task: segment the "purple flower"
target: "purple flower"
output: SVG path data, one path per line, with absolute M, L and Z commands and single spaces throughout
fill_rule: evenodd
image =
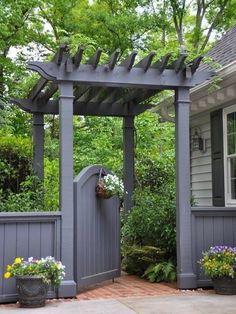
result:
M 236 247 L 226 246 L 212 246 L 214 247 L 210 247 L 210 249 L 206 252 L 204 253 L 208 255 L 222 254 L 228 252 L 235 254 L 236 254 Z

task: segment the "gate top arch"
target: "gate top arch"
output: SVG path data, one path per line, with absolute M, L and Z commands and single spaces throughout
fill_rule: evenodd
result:
M 130 55 L 120 62 L 120 50 L 118 49 L 112 54 L 106 64 L 100 64 L 102 49 L 98 49 L 95 53 L 86 63 L 82 63 L 84 47 L 80 46 L 75 55 L 71 55 L 67 44 L 63 44 L 58 49 L 51 62 L 32 61 L 28 65 L 28 69 L 38 72 L 40 77 L 26 99 L 13 99 L 12 101 L 24 110 L 33 114 L 34 164 L 34 170 L 39 177 L 43 178 L 43 155 L 44 135 L 43 120 L 44 114 L 59 114 L 60 138 L 60 206 L 62 219 L 61 224 L 61 258 L 67 269 L 66 277 L 59 290 L 59 296 L 74 296 L 76 292 L 76 284 L 74 280 L 74 271 L 73 258 L 74 254 L 73 239 L 74 226 L 73 199 L 73 115 L 110 116 L 123 117 L 124 155 L 124 188 L 128 193 L 124 195 L 124 205 L 126 214 L 132 206 L 132 195 L 134 187 L 134 117 L 150 108 L 150 98 L 164 90 L 174 90 L 175 95 L 176 148 L 177 224 L 177 234 L 178 288 L 196 288 L 196 279 L 191 258 L 185 259 L 191 256 L 191 218 L 189 193 L 190 187 L 189 116 L 189 89 L 209 79 L 215 74 L 211 71 L 197 71 L 203 56 L 198 57 L 190 62 L 186 63 L 187 53 L 182 53 L 172 62 L 170 52 L 159 60 L 154 61 L 155 52 L 152 52 L 136 63 L 137 51 L 133 51 Z

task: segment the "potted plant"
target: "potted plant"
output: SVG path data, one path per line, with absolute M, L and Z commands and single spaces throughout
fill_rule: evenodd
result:
M 16 285 L 17 291 L 19 295 L 19 302 L 22 307 L 40 307 L 44 306 L 49 286 L 50 285 L 57 287 L 60 285 L 61 281 L 65 275 L 65 267 L 60 261 L 56 261 L 53 257 L 49 256 L 48 257 L 39 259 L 34 259 L 33 257 L 29 257 L 26 261 L 25 259 L 17 256 L 12 264 L 7 265 L 7 270 L 4 275 L 5 279 L 13 277 L 16 279 Z
M 199 261 L 206 275 L 211 278 L 216 294 L 224 294 L 231 295 L 236 294 L 236 272 L 235 274 L 236 267 L 236 247 L 222 246 L 215 246 L 210 248 L 207 252 L 203 252 L 203 258 Z
M 96 187 L 96 196 L 100 198 L 104 198 L 107 199 L 111 197 L 116 195 L 117 196 L 120 198 L 122 198 L 124 193 L 124 186 L 122 180 L 117 177 L 116 175 L 110 174 L 104 175 L 102 176 L 100 171 L 98 183 Z

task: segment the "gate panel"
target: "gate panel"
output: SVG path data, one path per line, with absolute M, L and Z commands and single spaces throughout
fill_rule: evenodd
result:
M 100 199 L 96 197 L 95 190 L 101 166 L 91 166 L 84 169 L 74 180 L 74 198 L 75 220 L 75 279 L 79 288 L 93 284 L 120 276 L 120 228 L 119 205 L 119 200 L 116 196 L 109 199 Z

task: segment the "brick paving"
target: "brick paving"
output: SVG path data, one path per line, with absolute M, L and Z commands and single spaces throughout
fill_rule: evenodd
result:
M 158 283 L 151 283 L 144 279 L 132 275 L 128 275 L 124 272 L 120 278 L 116 278 L 114 282 L 110 281 L 106 281 L 99 284 L 94 285 L 80 291 L 77 295 L 77 300 L 93 300 L 114 299 L 118 299 L 130 297 L 171 296 L 195 295 L 204 294 L 215 294 L 213 289 L 209 290 L 205 289 L 187 290 L 180 290 L 176 288 L 176 284 Z M 62 298 L 60 299 L 55 299 L 47 300 L 47 304 L 62 302 L 69 302 L 74 300 L 70 298 L 66 299 Z M 11 304 L 0 304 L 0 308 L 6 308 L 12 309 L 20 307 L 18 303 L 13 303 Z
M 113 299 L 117 299 L 127 297 L 136 297 L 155 296 L 174 295 L 195 294 L 199 294 L 214 293 L 214 291 L 212 290 L 199 289 L 195 290 L 179 290 L 176 288 L 176 284 L 158 283 L 151 283 L 146 280 L 140 278 L 136 276 L 126 275 L 128 274 L 122 274 L 121 278 L 116 278 L 114 282 L 110 281 L 106 281 L 102 283 L 94 285 L 80 291 L 77 295 L 77 299 L 80 300 Z

